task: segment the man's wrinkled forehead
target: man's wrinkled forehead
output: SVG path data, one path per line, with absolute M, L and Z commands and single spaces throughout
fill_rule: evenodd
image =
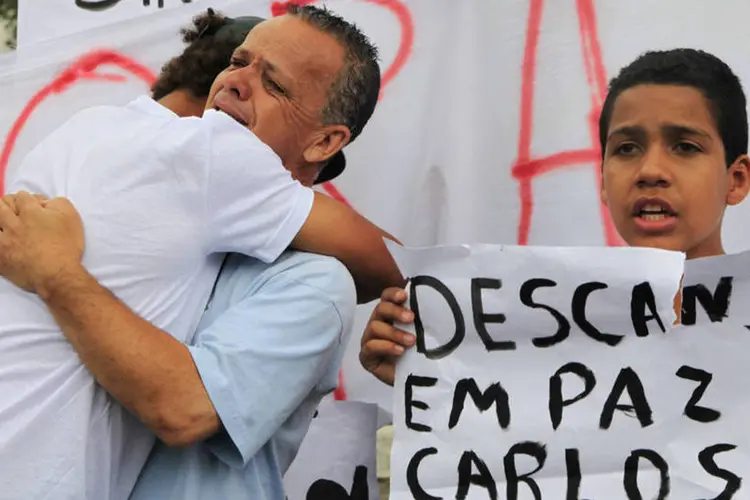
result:
M 305 21 L 290 15 L 284 15 L 261 22 L 249 33 L 240 48 L 253 57 L 259 57 L 293 78 L 323 79 L 335 75 L 343 64 L 344 51 L 342 46 L 330 36 L 321 32 Z

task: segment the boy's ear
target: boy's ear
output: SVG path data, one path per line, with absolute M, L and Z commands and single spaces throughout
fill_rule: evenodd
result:
M 738 204 L 746 198 L 750 189 L 750 158 L 746 155 L 741 155 L 729 166 L 728 173 L 728 180 L 726 202 L 727 206 L 733 206 Z

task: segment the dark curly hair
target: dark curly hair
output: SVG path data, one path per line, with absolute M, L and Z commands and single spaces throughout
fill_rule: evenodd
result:
M 164 65 L 158 78 L 151 88 L 153 99 L 158 100 L 178 89 L 187 90 L 197 99 L 208 97 L 211 86 L 217 75 L 228 67 L 232 53 L 244 40 L 251 26 L 245 24 L 243 29 L 233 29 L 238 27 L 234 20 L 212 10 L 208 9 L 206 13 L 196 16 L 190 26 L 181 29 L 182 40 L 187 46 L 182 54 L 172 59 Z

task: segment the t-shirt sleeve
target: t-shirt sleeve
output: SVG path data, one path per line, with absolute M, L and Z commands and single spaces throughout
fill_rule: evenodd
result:
M 353 280 L 344 267 L 333 259 L 300 264 L 297 268 L 272 276 L 254 293 L 224 312 L 209 326 L 197 334 L 196 343 L 189 348 L 203 383 L 224 427 L 224 431 L 206 441 L 207 449 L 231 467 L 243 467 L 280 428 L 334 366 L 340 359 L 343 340 L 349 332 L 356 304 Z
M 312 190 L 295 181 L 274 152 L 251 132 L 223 113 L 208 110 L 202 118 L 207 124 L 209 136 L 209 154 L 206 205 L 206 220 L 207 248 L 209 252 L 234 252 L 257 258 L 265 262 L 272 262 L 288 247 L 305 222 L 312 208 L 314 194 Z

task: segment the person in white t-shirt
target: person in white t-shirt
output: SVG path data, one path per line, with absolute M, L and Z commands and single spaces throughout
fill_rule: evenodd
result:
M 129 317 L 119 330 L 132 337 L 132 356 L 138 357 L 138 329 L 158 328 L 183 342 L 194 331 L 226 252 L 241 253 L 270 263 L 288 246 L 338 257 L 353 273 L 361 300 L 403 280 L 381 240 L 384 233 L 350 209 L 295 182 L 284 166 L 303 173 L 335 163 L 340 149 L 358 135 L 374 110 L 380 84 L 375 50 L 356 28 L 325 10 L 309 7 L 291 8 L 289 14 L 259 24 L 235 53 L 230 67 L 217 78 L 203 118 L 180 118 L 148 97 L 141 98 L 124 107 L 100 106 L 77 114 L 37 146 L 8 180 L 9 192 L 29 191 L 53 198 L 45 210 L 66 212 L 74 204 L 84 222 L 86 252 L 82 261 L 91 276 L 120 299 L 111 310 L 89 311 L 89 316 L 115 324 L 119 317 Z M 105 390 L 128 407 L 134 389 L 121 380 L 99 377 L 100 388 L 81 361 L 89 352 L 107 348 L 114 339 L 102 337 L 98 343 L 73 346 L 64 338 L 56 321 L 74 332 L 76 325 L 64 307 L 46 309 L 54 300 L 44 283 L 0 281 L 0 471 L 0 498 L 101 499 L 127 497 L 153 443 L 153 436 L 132 414 L 111 403 Z M 23 225 L 25 215 L 0 202 L 0 239 Z M 67 270 L 48 260 L 37 262 L 45 273 L 65 282 Z

